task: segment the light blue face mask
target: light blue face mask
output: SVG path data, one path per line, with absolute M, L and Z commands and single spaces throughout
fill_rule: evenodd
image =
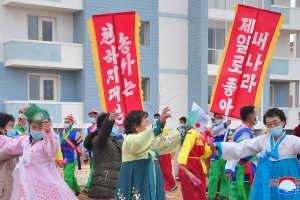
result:
M 220 125 L 223 123 L 223 120 L 215 120 L 215 125 L 219 126 Z
M 29 128 L 29 123 L 27 122 L 23 125 L 23 129 L 26 130 Z
M 279 135 L 283 132 L 283 128 L 281 125 L 270 129 L 268 129 L 268 133 L 274 137 L 276 137 L 281 136 Z
M 66 129 L 70 128 L 70 124 L 64 124 L 64 128 Z
M 255 126 L 258 122 L 258 116 L 256 116 L 254 121 L 253 122 Z
M 43 132 L 40 132 L 30 131 L 30 135 L 31 135 L 33 139 L 37 140 L 41 140 L 43 137 Z
M 6 136 L 13 138 L 16 136 L 16 130 L 14 129 L 10 129 L 12 130 L 7 130 Z
M 119 129 L 119 127 L 113 127 L 111 134 L 112 137 L 113 135 L 113 137 L 118 135 Z
M 300 117 L 298 117 L 299 122 L 300 121 Z
M 95 123 L 96 122 L 96 118 L 90 118 L 90 122 L 93 123 Z

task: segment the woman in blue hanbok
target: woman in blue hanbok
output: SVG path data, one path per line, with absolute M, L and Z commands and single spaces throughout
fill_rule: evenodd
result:
M 264 123 L 268 129 L 268 134 L 259 136 L 252 139 L 248 139 L 240 143 L 215 143 L 215 147 L 216 147 L 220 156 L 226 160 L 234 160 L 250 156 L 257 154 L 259 157 L 256 174 L 251 190 L 249 198 L 251 200 L 291 200 L 300 199 L 300 170 L 297 158 L 297 156 L 300 152 L 300 138 L 291 135 L 287 135 L 284 129 L 287 120 L 283 111 L 277 108 L 270 108 L 265 114 L 263 118 Z

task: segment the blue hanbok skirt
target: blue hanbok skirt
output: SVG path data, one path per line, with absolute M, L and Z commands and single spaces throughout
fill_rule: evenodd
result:
M 254 182 L 251 189 L 249 200 L 300 200 L 300 171 L 299 164 L 297 158 L 290 158 L 277 161 L 271 161 L 268 159 L 263 160 L 262 157 L 258 163 L 255 177 Z

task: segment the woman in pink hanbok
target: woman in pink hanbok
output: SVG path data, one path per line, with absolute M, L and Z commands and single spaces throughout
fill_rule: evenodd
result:
M 11 199 L 14 200 L 55 200 L 53 199 L 62 200 L 72 200 L 77 199 L 63 179 L 56 168 L 55 163 L 55 158 L 58 151 L 59 144 L 59 138 L 50 125 L 49 120 L 44 120 L 41 128 L 33 122 L 29 121 L 30 127 L 29 131 L 30 137 L 25 136 L 14 139 L 0 135 L 0 152 L 13 155 L 22 155 L 19 160 L 19 162 L 14 170 L 13 175 L 14 179 L 13 184 L 13 189 Z

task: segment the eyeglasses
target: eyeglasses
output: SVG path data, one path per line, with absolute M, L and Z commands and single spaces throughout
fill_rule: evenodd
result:
M 281 121 L 275 121 L 272 123 L 266 123 L 266 127 L 269 128 L 276 127 L 281 125 Z

